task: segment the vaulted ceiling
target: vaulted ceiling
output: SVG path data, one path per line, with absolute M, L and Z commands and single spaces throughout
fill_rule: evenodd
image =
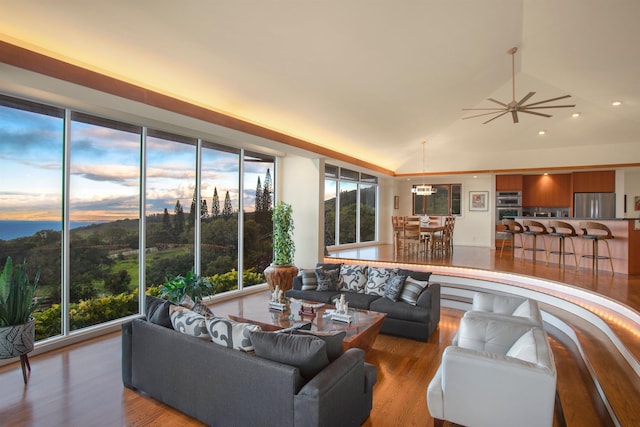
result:
M 344 153 L 403 175 L 422 171 L 422 140 L 427 140 L 426 171 L 447 172 L 565 166 L 640 163 L 640 25 L 640 3 L 636 0 L 411 0 L 399 2 L 386 0 L 341 0 L 145 1 L 113 0 L 105 2 L 29 0 L 20 2 L 0 0 L 0 39 L 290 135 Z M 512 97 L 511 58 L 506 52 L 515 45 L 519 49 L 516 55 L 516 100 L 534 90 L 530 103 L 571 93 L 572 97 L 559 103 L 576 103 L 576 108 L 542 110 L 553 115 L 551 119 L 520 113 L 520 123 L 514 125 L 509 114 L 483 125 L 483 118 L 464 120 L 463 108 L 495 107 L 487 97 L 508 103 Z M 611 101 L 620 100 L 623 104 L 613 108 Z

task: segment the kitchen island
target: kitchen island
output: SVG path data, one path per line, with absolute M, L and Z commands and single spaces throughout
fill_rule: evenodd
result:
M 522 224 L 527 220 L 533 220 L 542 223 L 550 231 L 549 222 L 556 220 L 567 222 L 573 226 L 579 235 L 584 234 L 579 226 L 581 222 L 589 221 L 602 223 L 610 229 L 614 238 L 608 240 L 615 273 L 631 275 L 640 274 L 640 220 L 632 218 L 600 218 L 596 219 L 588 218 L 573 218 L 535 217 L 527 216 L 525 217 L 517 217 L 516 221 Z M 592 269 L 592 259 L 583 259 L 582 255 L 591 255 L 592 247 L 591 240 L 578 237 L 572 237 L 578 257 L 578 262 L 581 268 Z M 547 251 L 558 251 L 559 238 L 546 235 L 538 238 L 537 248 L 544 248 L 541 238 L 545 239 Z M 520 249 L 515 249 L 514 258 L 533 259 L 532 251 L 524 251 Z M 599 260 L 599 271 L 611 271 L 611 266 L 608 260 Z M 565 255 L 566 268 L 576 267 L 574 255 Z M 549 256 L 549 263 L 559 263 L 560 257 L 556 254 L 544 254 Z M 606 255 L 605 243 L 600 242 L 600 255 Z M 528 248 L 533 245 L 532 236 L 525 240 Z M 565 251 L 571 250 L 571 243 L 566 243 Z M 538 255 L 537 262 L 544 262 L 545 258 Z

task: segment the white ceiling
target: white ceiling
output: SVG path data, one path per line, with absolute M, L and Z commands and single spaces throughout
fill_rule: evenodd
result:
M 32 0 L 18 1 L 0 0 L 0 39 L 152 89 L 339 151 L 403 175 L 422 171 L 421 141 L 428 140 L 426 168 L 428 172 L 445 172 L 584 165 L 640 163 L 640 1 L 634 0 L 272 0 L 205 1 L 197 0 L 112 0 L 103 2 Z M 516 99 L 534 90 L 533 102 L 568 94 L 574 96 L 558 103 L 577 103 L 574 109 L 542 110 L 553 115 L 551 119 L 520 114 L 520 124 L 513 124 L 508 114 L 484 126 L 481 118 L 466 120 L 462 108 L 494 107 L 485 99 L 491 97 L 508 103 L 511 99 L 511 59 L 506 50 L 516 47 Z M 623 101 L 622 107 L 611 107 L 614 98 Z M 582 113 L 579 119 L 570 118 L 573 111 Z M 547 129 L 547 136 L 538 136 L 539 129 Z

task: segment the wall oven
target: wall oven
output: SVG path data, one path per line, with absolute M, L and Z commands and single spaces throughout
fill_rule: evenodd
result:
M 503 219 L 509 218 L 512 219 L 515 217 L 522 217 L 522 207 L 497 207 L 496 212 L 496 223 L 501 224 Z
M 517 207 L 522 206 L 522 192 L 497 192 L 496 197 L 496 203 L 497 207 Z

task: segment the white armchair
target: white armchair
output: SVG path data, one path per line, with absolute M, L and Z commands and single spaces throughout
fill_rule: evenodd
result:
M 443 354 L 441 365 L 428 387 L 427 394 L 428 407 L 437 427 L 445 420 L 467 426 L 510 426 L 533 427 L 552 426 L 556 386 L 556 370 L 553 355 L 544 330 L 535 326 L 493 319 L 470 311 L 462 318 L 458 335 L 458 345 L 447 347 Z
M 540 311 L 536 300 L 526 299 L 521 297 L 497 295 L 484 293 L 475 293 L 473 298 L 472 311 L 483 312 L 497 319 L 505 319 L 517 321 L 524 323 L 534 324 L 542 327 L 543 323 Z

